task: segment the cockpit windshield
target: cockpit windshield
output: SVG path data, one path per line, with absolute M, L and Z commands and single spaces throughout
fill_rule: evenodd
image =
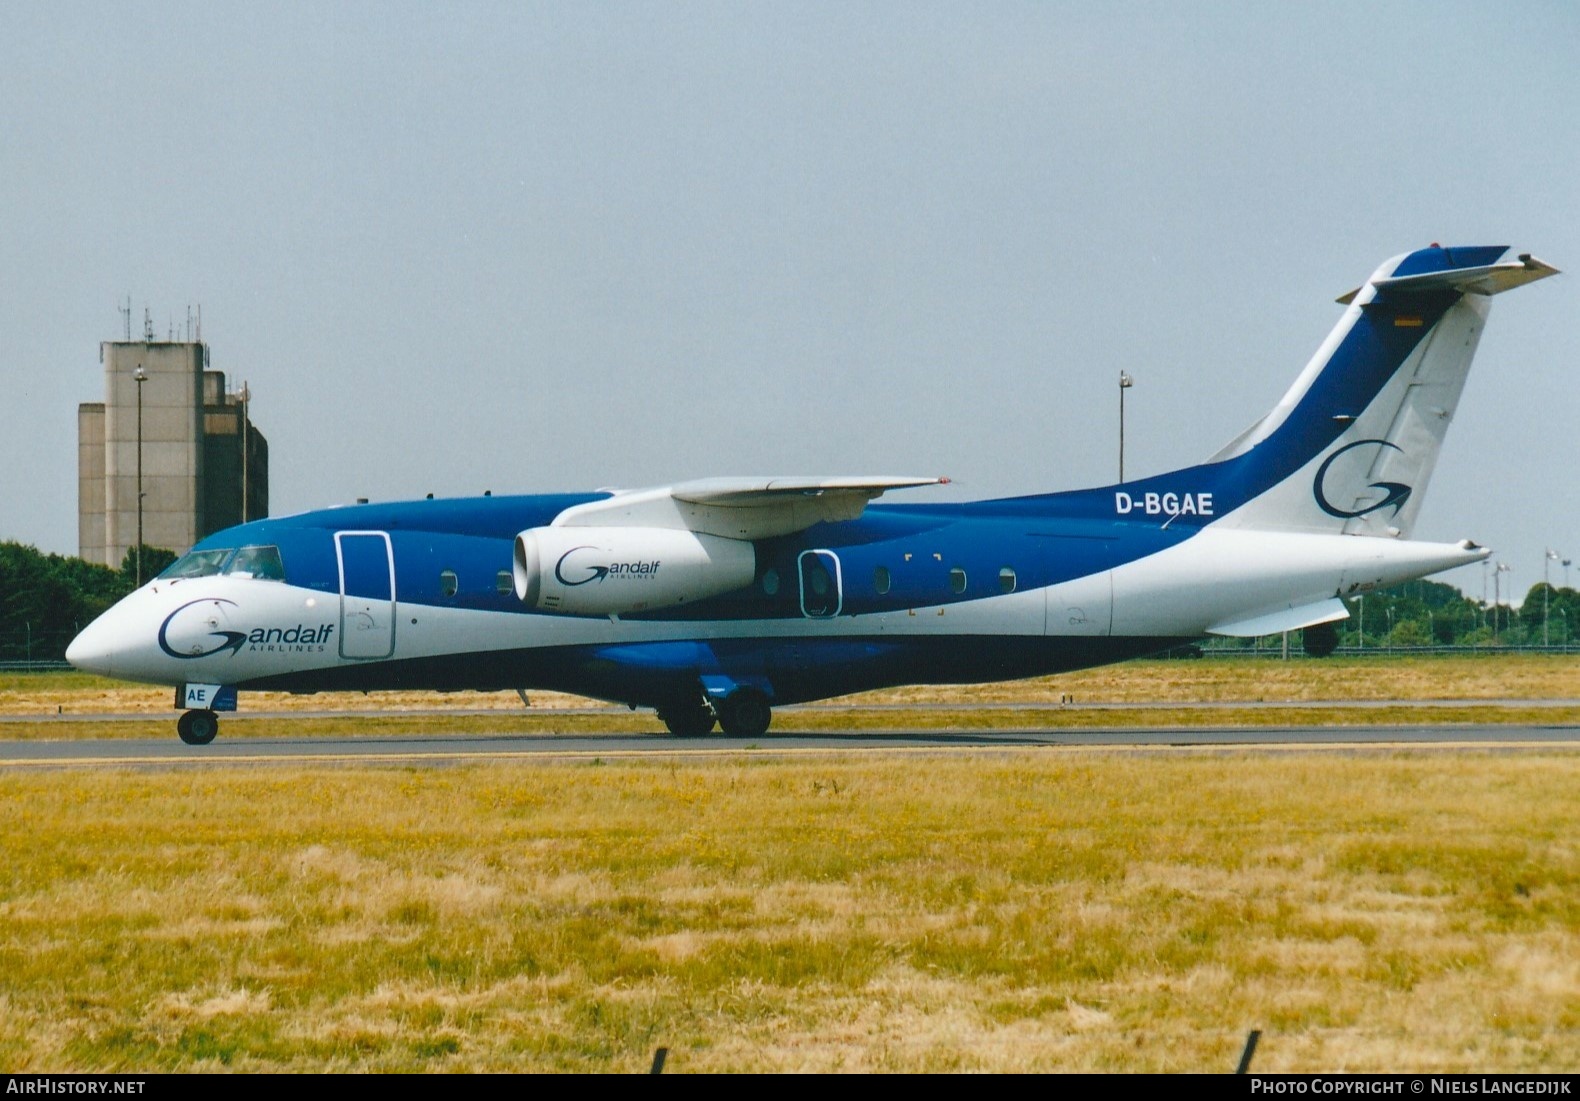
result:
M 286 578 L 278 546 L 259 546 L 232 548 L 195 550 L 180 558 L 159 575 L 163 580 L 176 580 L 221 575 L 266 580 L 282 581 Z
M 171 580 L 218 575 L 225 562 L 233 552 L 231 549 L 213 549 L 190 552 L 175 561 L 158 576 L 162 579 Z
M 278 546 L 247 546 L 239 549 L 224 569 L 225 575 L 265 580 L 284 581 L 285 575 Z

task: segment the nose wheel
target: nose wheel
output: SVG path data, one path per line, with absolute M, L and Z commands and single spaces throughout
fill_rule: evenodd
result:
M 190 710 L 183 713 L 178 720 L 177 729 L 180 740 L 189 745 L 206 745 L 213 741 L 217 734 L 219 725 L 217 714 L 211 710 Z

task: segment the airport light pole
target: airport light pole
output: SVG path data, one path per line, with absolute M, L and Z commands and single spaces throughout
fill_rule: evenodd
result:
M 1120 370 L 1118 383 L 1119 389 L 1119 480 L 1121 484 L 1125 481 L 1124 472 L 1124 433 L 1125 411 L 1125 391 L 1133 386 L 1133 379 L 1127 372 Z
M 250 388 L 245 380 L 239 396 L 241 405 L 242 497 L 241 519 L 244 524 L 249 521 L 249 486 L 248 482 L 249 466 L 250 423 L 248 415 L 248 404 L 250 400 Z
M 1505 562 L 1497 562 L 1493 571 L 1494 589 L 1494 639 L 1499 635 L 1501 621 L 1501 574 L 1510 572 L 1510 568 Z
M 1559 555 L 1551 549 L 1546 549 L 1544 559 L 1544 575 L 1543 593 L 1544 615 L 1544 648 L 1549 645 L 1549 598 L 1551 586 L 1548 580 L 1549 562 L 1559 559 Z
M 137 480 L 137 545 L 135 555 L 136 587 L 140 589 L 142 582 L 142 551 L 144 540 L 143 440 L 143 386 L 148 376 L 140 363 L 134 374 L 137 398 L 137 451 L 136 458 Z

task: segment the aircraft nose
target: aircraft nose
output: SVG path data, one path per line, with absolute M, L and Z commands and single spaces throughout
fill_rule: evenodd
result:
M 75 669 L 113 677 L 112 662 L 114 647 L 114 633 L 105 623 L 107 616 L 102 616 L 92 622 L 75 637 L 66 649 L 65 658 Z

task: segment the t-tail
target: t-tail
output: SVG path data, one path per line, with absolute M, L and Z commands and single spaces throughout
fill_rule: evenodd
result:
M 1278 405 L 1202 466 L 1120 486 L 1121 502 L 1147 500 L 1183 485 L 1210 488 L 1213 508 L 1175 518 L 1183 525 L 1409 538 L 1488 315 L 1491 296 L 1557 273 L 1556 269 L 1526 254 L 1503 261 L 1507 246 L 1445 248 L 1435 245 L 1387 261 L 1359 288 L 1337 299 L 1348 309 Z
M 1113 515 L 1172 533 L 1176 541 L 1113 572 L 1113 632 L 1131 636 L 1177 632 L 1252 637 L 1329 624 L 1350 615 L 1344 599 L 1485 559 L 1490 551 L 1468 540 L 1452 543 L 1419 542 L 1409 539 L 1489 312 L 1491 296 L 1556 273 L 1556 269 L 1525 254 L 1504 262 L 1505 247 L 1443 248 L 1435 245 L 1383 263 L 1364 285 L 1339 299 L 1346 312 L 1275 408 L 1204 464 L 1111 488 Z M 1181 590 L 1209 596 L 1178 600 Z

